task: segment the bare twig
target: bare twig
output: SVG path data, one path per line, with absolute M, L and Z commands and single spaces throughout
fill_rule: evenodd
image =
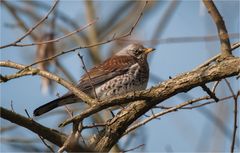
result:
M 58 0 L 55 0 L 54 4 L 53 5 L 47 14 L 39 21 L 32 27 L 21 37 L 14 42 L 3 46 L 0 46 L 0 49 L 7 48 L 5 47 L 15 46 L 31 33 L 33 31 L 42 23 L 46 20 L 51 13 L 57 5 L 58 4 Z
M 65 108 L 69 116 L 69 117 L 73 117 L 73 111 L 71 109 L 70 110 L 66 104 L 65 107 Z
M 216 81 L 213 86 L 211 90 L 214 94 L 216 90 L 218 85 L 219 84 L 221 80 L 217 81 Z
M 125 150 L 120 153 L 123 153 L 133 151 L 139 148 L 144 146 L 144 144 L 141 144 L 131 149 Z
M 236 97 L 238 96 L 235 96 L 234 92 L 229 81 L 226 79 L 223 80 L 226 82 L 226 83 L 228 87 L 230 92 L 231 92 L 232 96 L 234 96 L 234 99 L 238 98 Z
M 210 96 L 205 96 L 198 98 L 187 101 L 175 106 L 166 107 L 164 106 L 156 106 L 163 109 L 167 109 L 161 112 L 157 113 L 156 113 L 150 117 L 145 120 L 142 121 L 134 125 L 128 129 L 126 131 L 124 134 L 125 135 L 139 127 L 156 118 L 164 115 L 171 112 L 174 112 L 180 109 L 191 109 L 201 107 L 212 103 L 216 103 L 215 99 L 214 101 L 209 101 L 205 103 L 194 106 L 185 107 L 187 106 L 187 105 L 199 102 L 200 101 L 205 100 L 210 98 Z M 225 97 L 218 100 L 221 101 L 232 98 L 234 96 L 229 96 L 227 97 Z
M 198 98 L 191 100 L 187 101 L 175 106 L 176 107 L 172 107 L 166 110 L 159 113 L 157 113 L 154 115 L 134 125 L 129 128 L 125 131 L 124 135 L 128 134 L 129 132 L 134 130 L 139 127 L 154 119 L 170 112 L 177 111 L 178 109 L 188 105 L 191 104 L 198 102 L 202 100 L 206 99 L 206 97 L 200 97 L 202 98 Z
M 55 39 L 45 41 L 37 42 L 26 44 L 17 44 L 14 46 L 17 46 L 21 47 L 28 46 L 38 45 L 50 43 L 58 42 L 63 39 L 68 37 L 74 34 L 84 30 L 90 26 L 96 23 L 97 19 L 95 20 L 94 20 L 90 22 L 86 25 L 82 27 L 78 28 L 78 29 L 63 36 Z
M 192 109 L 201 107 L 207 105 L 214 103 L 216 103 L 216 102 L 214 99 L 213 101 L 209 101 L 198 105 L 185 107 L 181 108 L 183 109 Z M 229 96 L 219 99 L 219 101 L 222 101 L 233 98 L 233 96 Z M 209 98 L 210 98 L 210 97 L 209 96 Z
M 178 109 L 192 109 L 201 107 L 207 105 L 212 104 L 217 102 L 215 100 L 211 100 L 213 101 L 210 101 L 200 104 L 192 106 L 186 106 Z M 167 109 L 169 109 L 175 106 L 156 106 L 156 108 Z M 219 101 L 222 101 L 233 98 L 233 96 L 229 96 L 219 99 Z M 209 96 L 203 96 L 205 97 L 200 97 L 204 99 L 202 100 L 207 100 L 212 98 Z
M 49 148 L 50 151 L 53 152 L 55 151 L 46 143 L 44 139 L 41 135 L 37 134 L 40 139 L 47 148 Z M 25 112 L 30 120 L 32 120 L 32 119 L 29 114 L 27 110 L 28 109 L 24 109 Z
M 84 57 L 80 55 L 80 52 L 77 53 L 79 54 L 77 54 L 80 59 L 83 66 L 82 67 L 87 75 L 90 83 L 94 92 L 94 95 L 97 100 L 99 100 L 99 99 L 96 92 L 95 86 L 92 84 L 94 83 L 92 79 L 91 78 L 91 77 L 88 72 L 84 61 L 83 58 Z
M 13 101 L 11 99 L 10 103 L 11 109 L 14 113 L 15 112 L 14 109 L 13 105 Z
M 29 119 L 32 119 L 29 114 L 27 110 L 28 109 L 24 109 L 25 112 Z
M 40 139 L 47 148 L 53 153 L 54 153 L 54 152 L 53 148 L 46 143 L 43 137 L 39 136 Z
M 233 133 L 231 147 L 230 149 L 231 153 L 234 153 L 234 149 L 236 138 L 237 126 L 238 122 L 237 124 L 238 120 L 238 103 L 237 98 L 238 100 L 239 91 L 237 95 L 235 95 L 230 83 L 229 82 L 227 79 L 224 79 L 233 97 L 234 101 L 234 118 L 233 129 Z
M 64 22 L 62 23 L 64 23 L 72 27 L 72 29 L 77 29 L 79 27 L 75 20 L 69 17 L 69 15 L 65 14 L 63 14 L 65 13 L 59 10 L 55 10 L 57 15 L 57 19 L 58 18 Z M 39 8 L 45 10 L 49 10 L 50 8 L 50 6 L 49 6 L 45 3 L 41 1 L 22 1 L 29 5 L 36 6 L 34 7 Z M 87 40 L 88 38 L 83 34 L 85 33 L 78 33 L 78 36 L 82 38 L 83 39 L 89 41 Z
M 9 10 L 9 11 L 15 19 L 17 21 L 17 25 L 22 28 L 25 32 L 28 32 L 28 28 L 29 29 L 22 19 L 20 18 L 19 14 L 16 9 L 16 7 L 10 4 L 6 1 L 4 0 L 0 2 Z M 30 33 L 30 35 L 33 40 L 37 40 L 37 36 L 33 33 Z
M 226 28 L 225 25 L 224 21 L 221 15 L 218 10 L 214 4 L 212 0 L 203 0 L 203 2 L 205 5 L 208 11 L 215 23 L 217 27 L 218 31 L 218 33 L 221 45 L 221 56 L 223 57 L 232 56 L 231 51 L 231 47 L 229 39 L 229 36 Z

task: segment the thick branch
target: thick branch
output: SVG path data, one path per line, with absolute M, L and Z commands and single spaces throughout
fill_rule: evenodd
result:
M 60 147 L 63 145 L 67 138 L 67 135 L 64 134 L 52 129 L 45 127 L 31 119 L 20 115 L 13 112 L 2 107 L 0 107 L 1 117 L 2 118 L 7 120 L 20 126 L 24 127 L 33 132 L 37 134 L 44 139 L 45 139 Z M 89 151 L 78 145 L 77 145 L 73 148 L 75 152 L 76 151 L 80 151 L 84 152 Z M 69 151 L 73 151 L 73 150 L 67 150 Z
M 118 101 L 128 101 L 143 100 L 145 101 L 136 102 L 132 104 L 128 107 L 124 109 L 108 122 L 108 124 L 105 129 L 101 131 L 96 140 L 94 146 L 96 146 L 95 150 L 100 151 L 109 151 L 114 144 L 120 139 L 122 135 L 130 124 L 131 124 L 138 118 L 144 114 L 157 104 L 158 104 L 170 97 L 182 92 L 185 92 L 195 87 L 200 86 L 207 83 L 236 75 L 240 72 L 240 58 L 230 58 L 214 65 L 206 67 L 201 68 L 196 71 L 191 71 L 193 72 L 186 73 L 164 82 L 159 85 L 148 90 L 139 92 L 131 93 L 117 99 L 112 99 L 111 101 L 115 100 Z
M 221 15 L 218 10 L 214 4 L 211 0 L 203 0 L 203 2 L 205 5 L 207 9 L 215 23 L 217 27 L 218 31 L 218 35 L 220 40 L 221 46 L 222 57 L 232 56 L 231 51 L 231 47 L 229 39 L 229 36 L 223 19 Z
M 86 110 L 78 115 L 63 122 L 60 126 L 64 126 L 74 121 L 80 122 L 85 118 L 108 107 L 113 106 L 124 104 L 135 101 L 145 100 L 152 104 L 148 109 L 148 110 L 153 106 L 176 94 L 181 92 L 185 92 L 195 87 L 203 85 L 209 82 L 215 81 L 220 79 L 238 74 L 240 70 L 240 58 L 232 58 L 229 60 L 227 60 L 208 67 L 203 67 L 191 72 L 183 74 L 172 79 L 166 81 L 157 86 L 150 89 L 138 92 L 132 92 L 123 96 L 114 97 L 111 99 L 99 102 L 98 104 L 92 105 L 92 107 Z

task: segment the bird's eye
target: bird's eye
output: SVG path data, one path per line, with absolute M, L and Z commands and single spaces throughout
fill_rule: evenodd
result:
M 140 55 L 142 52 L 142 50 L 138 49 L 139 50 L 135 50 L 135 55 Z

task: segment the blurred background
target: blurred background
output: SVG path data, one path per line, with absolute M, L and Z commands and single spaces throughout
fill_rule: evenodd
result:
M 148 84 L 148 88 L 156 85 L 167 79 L 192 70 L 208 59 L 220 53 L 220 45 L 215 24 L 201 1 L 150 1 L 143 12 L 143 15 L 130 36 L 99 46 L 75 51 L 61 56 L 51 61 L 35 66 L 41 69 L 49 71 L 58 75 L 65 79 L 76 83 L 84 73 L 81 62 L 77 54 L 79 52 L 82 56 L 88 70 L 128 44 L 138 42 L 147 47 L 153 47 L 157 50 L 149 56 L 150 73 L 150 80 Z M 140 14 L 145 3 L 144 1 L 62 1 L 57 4 L 55 11 L 30 35 L 21 42 L 25 44 L 58 38 L 78 29 L 97 19 L 96 23 L 81 31 L 54 43 L 21 47 L 10 47 L 1 49 L 0 55 L 1 60 L 9 60 L 21 64 L 28 65 L 34 62 L 78 46 L 85 46 L 108 40 L 128 33 L 133 26 Z M 167 114 L 148 123 L 120 140 L 117 146 L 122 150 L 127 150 L 143 144 L 144 145 L 132 151 L 155 152 L 229 152 L 232 140 L 234 100 L 232 98 L 193 109 L 186 109 Z M 62 86 L 38 76 L 26 76 L 0 84 L 1 106 L 8 109 L 12 106 L 15 112 L 26 116 L 25 108 L 32 117 L 32 110 L 64 93 L 68 90 Z M 1 15 L 0 41 L 1 46 L 13 42 L 21 36 L 47 13 L 53 4 L 53 1 L 11 1 L 0 1 Z M 37 135 L 23 128 L 1 119 L 1 152 L 32 151 L 30 152 L 49 151 Z M 230 38 L 231 43 L 239 42 L 240 30 L 239 12 L 240 5 L 238 0 L 234 1 L 216 1 L 215 3 L 225 22 Z M 45 126 L 69 133 L 70 127 L 59 129 L 57 124 L 69 117 L 64 106 L 35 119 Z M 206 95 L 202 88 L 196 88 L 188 92 L 179 94 L 163 102 L 161 106 L 173 106 L 188 100 Z M 216 89 L 216 96 L 221 98 L 232 95 L 223 80 Z M 109 113 L 102 112 L 85 121 L 84 124 L 90 124 L 107 120 Z M 228 79 L 235 93 L 239 90 L 239 81 L 234 77 Z M 76 115 L 85 107 L 82 103 L 68 106 Z M 1 75 L 14 74 L 16 70 L 1 67 Z M 238 128 L 235 152 L 240 151 L 239 138 L 239 130 Z M 82 137 L 86 138 L 97 130 L 85 130 Z M 235 49 L 233 54 L 239 57 L 239 49 Z M 153 109 L 155 114 L 162 109 Z M 147 116 L 143 116 L 140 120 L 147 118 Z M 152 115 L 151 111 L 145 115 Z M 207 86 L 212 87 L 212 82 Z

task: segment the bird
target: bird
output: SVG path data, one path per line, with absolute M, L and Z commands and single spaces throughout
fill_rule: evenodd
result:
M 146 89 L 149 78 L 149 67 L 147 59 L 149 53 L 155 50 L 154 48 L 146 48 L 142 45 L 138 43 L 134 43 L 127 46 L 116 53 L 111 57 L 106 60 L 100 64 L 92 68 L 86 73 L 82 76 L 76 87 L 85 93 L 92 98 L 96 98 L 95 95 L 100 100 L 108 98 L 125 94 L 132 91 L 137 91 Z M 62 96 L 39 107 L 33 111 L 34 116 L 39 116 L 48 112 L 60 106 L 61 106 L 82 101 L 76 97 L 71 91 L 69 91 Z

